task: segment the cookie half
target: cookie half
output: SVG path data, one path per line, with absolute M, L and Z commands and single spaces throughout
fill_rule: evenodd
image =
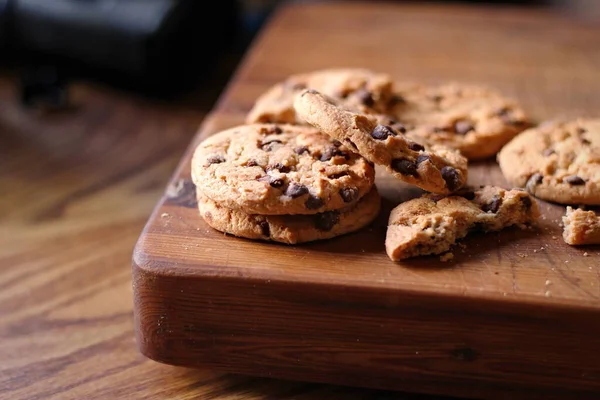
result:
M 298 115 L 314 127 L 347 145 L 351 149 L 372 162 L 386 167 L 392 175 L 404 181 L 435 193 L 450 193 L 456 191 L 467 182 L 467 160 L 457 151 L 441 146 L 418 142 L 405 136 L 403 128 L 390 125 L 382 125 L 378 116 L 359 113 L 344 107 L 315 90 L 306 90 L 295 98 L 295 108 Z
M 284 214 L 312 214 L 343 208 L 354 204 L 371 189 L 374 181 L 374 168 L 367 160 L 349 150 L 339 142 L 311 127 L 284 125 L 256 124 L 235 127 L 218 133 L 205 140 L 196 148 L 191 165 L 192 179 L 200 193 L 227 208 L 238 209 L 249 214 L 279 215 Z
M 385 244 L 388 256 L 394 261 L 416 256 L 442 253 L 450 249 L 452 245 L 472 231 L 498 231 L 508 226 L 529 224 L 537 219 L 540 214 L 536 201 L 525 191 L 517 190 L 507 190 L 497 187 L 487 186 L 477 190 L 461 192 L 460 195 L 444 196 L 430 194 L 401 204 L 392 210 L 389 220 Z
M 504 147 L 497 157 L 503 174 L 510 184 L 520 187 L 525 187 L 527 191 L 539 198 L 563 204 L 575 204 L 600 205 L 600 119 L 582 119 L 568 122 L 550 122 L 528 130 L 520 134 Z
M 406 83 L 396 84 L 396 100 L 387 113 L 393 121 L 405 127 L 409 136 L 414 135 L 428 138 L 430 142 L 446 146 L 458 150 L 470 160 L 489 158 L 494 155 L 517 134 L 530 126 L 524 110 L 514 101 L 489 88 L 477 86 L 452 83 L 438 86 L 428 86 Z
M 570 245 L 583 245 L 600 244 L 600 217 L 595 212 L 590 210 L 586 211 L 579 209 L 574 209 L 570 206 L 566 208 L 566 212 L 562 219 L 564 225 L 563 236 L 564 241 Z
M 338 236 L 359 230 L 372 222 L 380 211 L 381 200 L 375 186 L 371 191 L 358 201 L 354 206 L 339 210 L 328 211 L 312 215 L 254 215 L 227 208 L 203 196 L 199 196 L 198 205 L 200 213 L 208 225 L 215 229 L 235 236 L 253 239 L 268 240 L 290 244 L 294 244 L 332 238 Z
M 292 75 L 284 81 L 275 85 L 258 98 L 254 106 L 247 116 L 246 123 L 284 123 L 295 124 L 305 122 L 297 118 L 293 105 L 295 95 L 307 88 L 315 89 L 342 102 L 346 105 L 362 112 L 371 113 L 383 112 L 388 109 L 392 98 L 392 81 L 390 76 L 365 69 L 326 69 L 303 74 Z

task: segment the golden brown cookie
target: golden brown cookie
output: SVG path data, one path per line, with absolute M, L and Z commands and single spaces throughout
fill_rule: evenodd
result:
M 192 178 L 199 192 L 224 207 L 240 210 L 249 214 L 279 215 L 284 214 L 313 214 L 343 208 L 354 204 L 371 189 L 374 181 L 374 168 L 365 159 L 350 151 L 342 144 L 313 128 L 306 126 L 256 124 L 235 127 L 218 133 L 205 140 L 196 148 L 191 164 Z
M 213 201 L 203 196 L 199 196 L 198 203 L 200 214 L 208 224 L 215 229 L 232 235 L 251 239 L 268 240 L 290 244 L 294 244 L 331 238 L 359 230 L 372 222 L 379 213 L 381 201 L 377 191 L 374 186 L 371 191 L 359 200 L 355 205 L 339 210 L 334 210 L 311 215 L 253 215 L 224 207 Z
M 509 226 L 529 224 L 537 219 L 540 214 L 536 201 L 525 191 L 517 190 L 507 190 L 497 187 L 487 186 L 474 191 L 464 191 L 458 195 L 444 196 L 428 194 L 401 204 L 392 210 L 389 220 L 386 238 L 386 251 L 391 260 L 397 261 L 415 256 L 442 253 L 450 249 L 452 245 L 472 231 L 498 231 Z
M 401 128 L 379 124 L 379 117 L 353 111 L 342 106 L 331 99 L 314 90 L 307 90 L 296 96 L 295 107 L 297 114 L 314 127 L 347 145 L 351 149 L 372 162 L 386 167 L 392 175 L 404 181 L 435 193 L 449 193 L 457 190 L 465 184 L 467 179 L 467 160 L 457 151 L 441 146 L 416 141 L 405 136 Z
M 386 124 L 398 124 L 406 129 L 408 137 L 414 135 L 428 138 L 430 142 L 457 149 L 470 160 L 487 158 L 494 155 L 517 134 L 528 127 L 529 123 L 522 108 L 514 101 L 489 88 L 479 86 L 450 83 L 438 86 L 428 86 L 406 83 L 400 83 L 395 86 L 396 97 L 387 114 L 391 121 Z
M 318 90 L 327 95 L 337 99 L 344 104 L 358 111 L 369 113 L 383 112 L 388 109 L 392 94 L 392 80 L 388 75 L 364 69 L 347 69 L 326 69 L 303 74 L 292 75 L 284 81 L 275 85 L 257 99 L 256 103 L 246 118 L 246 123 L 284 123 L 295 124 L 304 122 L 297 118 L 293 105 L 295 95 L 305 89 L 310 88 Z
M 575 204 L 600 205 L 600 119 L 580 119 L 575 121 L 561 122 L 549 122 L 521 133 L 505 146 L 498 155 L 498 161 L 505 177 L 510 184 L 520 187 L 525 187 L 528 192 L 539 198 L 563 204 Z

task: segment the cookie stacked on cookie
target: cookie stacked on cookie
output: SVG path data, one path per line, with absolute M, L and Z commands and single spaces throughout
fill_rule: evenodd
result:
M 196 148 L 192 161 L 192 179 L 196 186 L 200 213 L 207 223 L 215 229 L 241 237 L 268 240 L 292 244 L 330 238 L 357 230 L 368 224 L 377 216 L 380 206 L 380 198 L 374 185 L 374 168 L 367 160 L 349 150 L 341 143 L 311 127 L 282 124 L 250 124 L 232 128 L 218 133 L 205 140 Z

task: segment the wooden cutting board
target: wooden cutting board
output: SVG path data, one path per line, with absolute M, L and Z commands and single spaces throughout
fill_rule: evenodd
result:
M 141 235 L 133 256 L 133 278 L 137 340 L 142 353 L 157 361 L 177 365 L 211 367 L 236 373 L 471 397 L 583 398 L 600 396 L 600 247 L 573 248 L 562 242 L 559 224 L 564 207 L 540 201 L 543 217 L 535 230 L 508 229 L 500 233 L 471 235 L 455 251 L 454 261 L 442 263 L 436 255 L 393 264 L 383 251 L 388 211 L 396 204 L 420 193 L 378 171 L 377 184 L 385 200 L 381 215 L 369 229 L 327 241 L 291 246 L 239 239 L 212 230 L 199 218 L 189 171 L 190 155 L 195 145 L 213 133 L 241 123 L 257 95 L 287 75 L 327 67 L 365 67 L 390 73 L 397 79 L 436 83 L 455 81 L 490 85 L 519 100 L 536 119 L 595 115 L 600 108 L 600 28 L 543 11 L 485 8 L 402 6 L 387 4 L 331 4 L 291 5 L 279 10 L 259 37 L 214 110 L 194 140 Z M 494 160 L 470 165 L 471 184 L 506 184 Z

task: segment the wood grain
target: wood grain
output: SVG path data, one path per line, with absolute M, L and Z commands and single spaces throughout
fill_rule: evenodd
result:
M 249 377 L 169 366 L 149 360 L 139 353 L 134 337 L 131 268 L 132 249 L 155 204 L 164 192 L 169 178 L 197 129 L 225 82 L 237 56 L 231 55 L 224 60 L 218 71 L 206 76 L 200 89 L 176 103 L 145 99 L 126 93 L 91 84 L 77 83 L 72 86 L 73 110 L 57 113 L 45 113 L 22 109 L 17 102 L 16 77 L 8 71 L 0 71 L 0 399 L 207 399 L 344 399 L 389 398 L 397 395 L 381 391 Z M 407 398 L 422 399 L 427 397 L 415 395 Z
M 543 11 L 477 8 L 349 4 L 290 5 L 280 11 L 263 33 L 183 158 L 166 193 L 149 220 L 134 253 L 134 291 L 137 338 L 142 352 L 153 359 L 177 365 L 210 366 L 236 373 L 473 397 L 592 398 L 600 396 L 600 322 L 600 268 L 598 247 L 571 248 L 560 239 L 562 207 L 540 202 L 544 217 L 537 228 L 525 232 L 517 229 L 467 238 L 451 264 L 440 263 L 437 257 L 426 257 L 393 264 L 383 252 L 386 212 L 367 230 L 331 240 L 299 246 L 283 246 L 228 237 L 207 227 L 196 214 L 188 163 L 193 146 L 214 132 L 241 123 L 254 98 L 272 84 L 290 74 L 331 66 L 359 66 L 389 72 L 399 80 L 415 80 L 432 83 L 450 81 L 488 84 L 520 100 L 537 120 L 595 114 L 600 104 L 600 86 L 596 67 L 600 61 L 599 28 Z M 378 172 L 377 184 L 385 200 L 385 210 L 419 193 Z M 470 183 L 507 185 L 493 160 L 471 165 Z

